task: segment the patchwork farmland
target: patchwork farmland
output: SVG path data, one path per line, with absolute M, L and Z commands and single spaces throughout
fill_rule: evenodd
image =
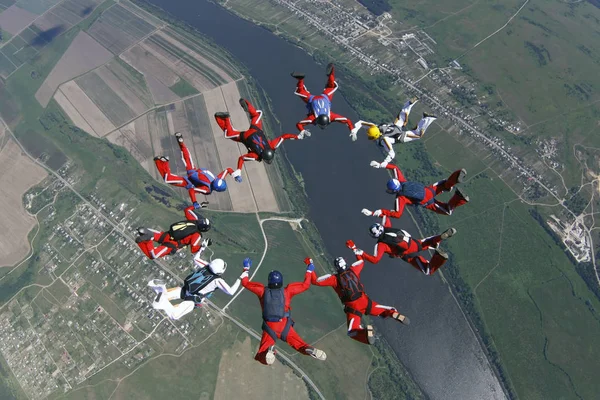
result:
M 250 122 L 238 103 L 240 96 L 239 83 L 245 87 L 244 77 L 227 57 L 208 44 L 178 28 L 173 28 L 126 1 L 115 3 L 88 0 L 88 11 L 102 6 L 92 22 L 80 25 L 78 32 L 36 93 L 36 99 L 43 108 L 54 100 L 77 127 L 97 137 L 104 138 L 127 149 L 150 174 L 161 181 L 152 159 L 158 154 L 170 157 L 173 173 L 186 174 L 177 143 L 172 134 L 182 132 L 198 167 L 206 168 L 217 174 L 229 167 L 235 169 L 238 157 L 247 151 L 244 146 L 224 138 L 213 117 L 214 112 L 229 110 L 234 126 L 243 130 Z M 273 185 L 264 165 L 252 162 L 247 164 L 243 174 L 244 181 L 238 184 L 229 178 L 229 191 L 210 196 L 211 208 L 217 210 L 243 212 L 278 212 L 289 207 L 279 179 Z M 41 21 L 43 29 L 51 29 L 61 14 L 66 22 L 66 11 L 72 8 L 69 1 L 55 3 L 35 24 Z M 34 26 L 22 26 L 23 32 L 17 32 L 18 27 L 10 28 L 16 34 L 22 34 Z M 4 69 L 0 55 L 0 74 L 13 72 L 8 67 Z M 186 190 L 176 190 L 183 200 L 188 202 Z M 71 19 L 65 26 L 71 27 L 78 21 Z M 27 11 L 32 13 L 35 7 L 29 7 Z M 21 40 L 15 35 L 13 42 Z

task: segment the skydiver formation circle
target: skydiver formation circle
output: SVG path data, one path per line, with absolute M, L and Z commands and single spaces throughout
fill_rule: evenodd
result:
M 332 287 L 343 304 L 347 322 L 347 335 L 353 339 L 366 344 L 374 343 L 374 328 L 362 323 L 362 316 L 367 315 L 391 318 L 405 325 L 409 325 L 409 318 L 401 314 L 394 307 L 378 304 L 366 294 L 359 277 L 366 261 L 376 265 L 386 253 L 389 257 L 401 259 L 427 276 L 433 275 L 448 259 L 448 254 L 440 248 L 441 243 L 457 233 L 456 229 L 450 228 L 438 235 L 417 239 L 405 230 L 393 228 L 391 218 L 400 218 L 407 205 L 419 206 L 441 215 L 452 215 L 455 209 L 469 202 L 469 196 L 455 186 L 463 181 L 467 173 L 465 169 L 456 170 L 447 178 L 429 185 L 407 180 L 399 167 L 392 163 L 395 157 L 393 144 L 411 142 L 423 137 L 427 129 L 437 117 L 425 113 L 413 129 L 405 130 L 412 107 L 419 101 L 416 97 L 408 100 L 392 123 L 377 124 L 361 120 L 355 123 L 331 110 L 333 97 L 338 87 L 333 63 L 326 66 L 327 83 L 321 94 L 313 95 L 306 88 L 303 73 L 293 71 L 290 75 L 297 80 L 295 93 L 306 104 L 307 116 L 296 124 L 299 134 L 286 133 L 269 141 L 263 130 L 263 112 L 257 109 L 246 99 L 239 99 L 240 105 L 250 118 L 250 127 L 244 131 L 234 129 L 228 112 L 217 112 L 214 116 L 225 137 L 245 145 L 248 152 L 238 158 L 237 169 L 227 168 L 216 176 L 208 169 L 196 167 L 180 132 L 174 135 L 180 148 L 188 176 L 179 176 L 171 173 L 168 156 L 154 157 L 156 168 L 167 184 L 187 189 L 192 205 L 184 209 L 186 220 L 173 223 L 166 232 L 139 227 L 136 242 L 147 258 L 155 259 L 176 253 L 179 249 L 189 246 L 194 257 L 195 271 L 186 277 L 182 287 L 167 288 L 164 281 L 153 279 L 147 285 L 157 293 L 152 308 L 164 311 L 169 318 L 177 320 L 203 304 L 207 297 L 217 289 L 233 296 L 241 285 L 259 298 L 263 319 L 261 340 L 255 360 L 267 365 L 275 363 L 275 344 L 278 339 L 284 341 L 300 353 L 323 361 L 327 359 L 325 352 L 306 343 L 294 329 L 290 303 L 294 296 L 308 290 L 311 285 Z M 395 196 L 394 209 L 361 210 L 362 214 L 382 219 L 369 226 L 369 233 L 376 241 L 374 253 L 370 254 L 358 247 L 353 240 L 347 240 L 346 245 L 354 254 L 356 261 L 349 265 L 342 256 L 334 260 L 335 273 L 317 277 L 313 260 L 308 257 L 304 260 L 306 271 L 304 281 L 283 285 L 283 275 L 278 271 L 270 271 L 266 287 L 263 283 L 250 281 L 249 273 L 253 261 L 247 257 L 243 262 L 243 272 L 231 287 L 221 277 L 227 267 L 226 262 L 219 258 L 209 261 L 202 259 L 202 254 L 213 241 L 202 237 L 211 227 L 210 221 L 199 214 L 197 210 L 207 207 L 209 202 L 197 202 L 196 194 L 210 195 L 213 191 L 222 192 L 227 190 L 226 176 L 231 175 L 237 183 L 242 182 L 241 170 L 246 161 L 272 163 L 277 149 L 286 140 L 301 140 L 312 135 L 305 126 L 316 125 L 323 129 L 333 122 L 345 123 L 350 131 L 350 139 L 355 142 L 359 129 L 365 126 L 367 138 L 375 143 L 387 155 L 382 162 L 370 161 L 370 167 L 390 170 L 394 176 L 386 184 L 386 192 Z M 448 202 L 441 202 L 436 198 L 439 194 L 452 191 L 453 195 Z M 429 261 L 419 253 L 425 250 L 434 250 L 433 255 Z

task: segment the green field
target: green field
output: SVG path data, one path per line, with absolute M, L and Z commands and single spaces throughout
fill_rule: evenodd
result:
M 133 284 L 139 284 L 145 297 L 144 283 L 158 267 L 147 260 L 120 254 L 116 246 L 126 246 L 120 233 L 110 234 L 95 248 L 83 249 L 108 234 L 99 227 L 88 231 L 82 244 L 54 231 L 56 226 L 87 212 L 81 208 L 84 202 L 69 189 L 62 189 L 52 203 L 49 198 L 39 213 L 40 226 L 33 244 L 33 257 L 0 279 L 0 305 L 4 310 L 14 304 L 31 304 L 30 310 L 16 310 L 14 315 L 26 322 L 35 321 L 37 329 L 43 331 L 47 349 L 46 362 L 58 364 L 64 375 L 56 380 L 60 388 L 79 379 L 79 372 L 69 360 L 76 356 L 85 369 L 92 367 L 99 349 L 93 346 L 91 338 L 99 339 L 106 361 L 119 360 L 78 385 L 64 397 L 56 389 L 51 398 L 161 398 L 167 396 L 210 398 L 214 391 L 221 352 L 232 345 L 242 331 L 214 316 L 214 334 L 208 337 L 209 329 L 201 330 L 195 325 L 207 322 L 199 311 L 179 325 L 192 323 L 191 347 L 181 353 L 180 344 L 166 334 L 147 336 L 150 324 L 138 320 L 127 334 L 119 326 L 128 324 L 141 306 L 127 293 Z M 81 195 L 94 203 L 92 195 L 100 197 L 109 210 L 116 210 L 121 203 L 135 208 L 127 224 L 165 227 L 181 215 L 180 202 L 170 188 L 164 188 L 154 197 L 155 190 L 148 190 L 155 182 L 125 150 L 102 139 L 94 138 L 71 125 L 54 100 L 43 110 L 34 98 L 35 93 L 79 30 L 77 26 L 60 36 L 6 81 L 0 89 L 1 105 L 0 114 L 26 149 L 35 157 L 42 157 L 52 169 L 59 169 L 68 162 L 66 176 Z M 397 393 L 419 399 L 420 393 L 398 361 L 380 354 L 380 350 L 361 345 L 346 337 L 344 316 L 338 299 L 330 289 L 313 289 L 295 302 L 294 314 L 302 334 L 328 351 L 330 359 L 326 364 L 290 353 L 294 360 L 311 375 L 328 398 L 352 398 L 357 393 L 366 398 L 369 373 L 376 367 L 377 393 Z M 242 259 L 250 255 L 258 264 L 265 245 L 256 214 L 205 212 L 215 226 L 209 235 L 216 242 L 210 249 L 216 257 L 224 257 L 230 266 L 225 277 L 230 282 L 238 276 Z M 315 250 L 313 246 L 320 241 L 312 226 L 305 223 L 306 231 L 297 234 L 286 222 L 269 221 L 265 223 L 269 251 L 257 278 L 264 278 L 270 269 L 279 268 L 290 280 L 303 278 L 305 266 L 302 261 L 306 255 L 321 253 L 322 249 Z M 232 306 L 232 312 L 259 331 L 260 319 L 258 303 L 255 298 L 245 299 L 243 293 Z M 168 267 L 181 277 L 188 272 L 189 254 L 183 262 L 180 257 L 169 260 Z M 318 301 L 320 319 L 314 324 L 301 323 L 313 318 L 313 309 Z M 362 378 L 349 382 L 346 377 L 352 354 L 353 373 Z M 11 376 L 1 374 L 8 387 L 19 387 Z M 95 327 L 96 323 L 111 328 L 104 338 Z M 134 353 L 126 353 L 134 340 L 141 341 Z M 221 305 L 228 299 L 218 293 L 214 299 Z M 76 329 L 63 323 L 72 319 L 80 325 Z M 137 74 L 128 71 L 128 79 L 134 84 Z M 42 290 L 38 287 L 21 290 L 31 284 L 48 286 Z M 298 191 L 297 183 L 286 185 L 289 190 Z M 33 190 L 39 190 L 52 182 L 46 181 Z M 46 245 L 54 252 L 51 264 L 49 255 Z M 54 371 L 54 366 L 46 364 L 48 371 Z M 87 82 L 93 92 L 95 82 Z M 395 375 L 402 370 L 402 380 Z M 73 289 L 82 294 L 74 297 Z M 161 353 L 173 353 L 158 358 Z
M 186 97 L 194 95 L 199 94 L 198 90 L 194 87 L 186 80 L 180 77 L 178 82 L 168 88 L 181 98 Z

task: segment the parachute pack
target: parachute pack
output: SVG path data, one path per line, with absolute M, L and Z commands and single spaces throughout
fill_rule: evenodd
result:
M 184 284 L 182 288 L 182 299 L 185 300 L 187 296 L 193 297 L 196 295 L 205 287 L 211 282 L 219 276 L 215 274 L 208 268 L 203 268 L 187 276 L 184 280 Z
M 280 288 L 276 289 L 266 288 L 263 297 L 263 320 L 270 322 L 277 322 L 288 316 L 285 310 L 285 304 L 284 289 Z
M 352 270 L 349 269 L 343 272 L 342 272 L 337 275 L 338 283 L 342 293 L 341 298 L 342 302 L 347 302 L 356 300 L 360 298 L 364 292 L 364 287 L 357 276 Z
M 272 151 L 270 144 L 263 131 L 259 128 L 253 125 L 252 124 L 251 129 L 254 129 L 254 132 L 244 140 L 243 139 L 243 143 L 247 148 L 248 150 L 262 156 L 263 151 L 267 149 L 271 149 Z
M 198 229 L 196 223 L 191 221 L 181 221 L 173 224 L 169 228 L 168 232 L 173 241 L 177 241 L 181 240 L 188 236 L 198 232 Z

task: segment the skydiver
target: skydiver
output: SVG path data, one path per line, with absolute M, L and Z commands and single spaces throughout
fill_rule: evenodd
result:
M 457 188 L 452 198 L 446 204 L 434 198 L 441 193 L 451 191 L 457 183 L 461 183 L 468 172 L 464 169 L 458 170 L 452 173 L 447 179 L 439 181 L 429 186 L 425 186 L 420 182 L 407 181 L 402 172 L 396 165 L 390 163 L 385 165 L 386 169 L 392 170 L 394 174 L 394 178 L 388 180 L 386 192 L 390 194 L 396 195 L 395 207 L 395 211 L 381 209 L 371 212 L 367 210 L 363 210 L 364 215 L 385 216 L 399 218 L 403 213 L 405 205 L 412 205 L 421 206 L 442 215 L 451 215 L 456 208 L 469 202 L 469 197 Z M 373 161 L 370 165 L 376 168 L 383 168 L 382 164 Z
M 181 133 L 177 132 L 175 136 L 178 142 L 187 172 L 187 177 L 182 177 L 171 173 L 169 162 L 169 158 L 165 156 L 158 156 L 153 159 L 159 172 L 165 183 L 179 187 L 184 187 L 188 190 L 191 201 L 196 209 L 201 208 L 201 205 L 197 202 L 196 195 L 197 192 L 206 195 L 211 194 L 213 190 L 217 192 L 224 192 L 227 188 L 225 178 L 228 174 L 232 174 L 233 170 L 229 167 L 216 176 L 212 172 L 207 169 L 195 167 L 190 152 L 185 144 Z
M 304 74 L 299 72 L 292 72 L 291 76 L 297 79 L 297 86 L 295 92 L 306 104 L 308 113 L 306 118 L 298 122 L 296 126 L 300 133 L 310 137 L 310 132 L 303 127 L 309 124 L 317 124 L 322 130 L 332 122 L 338 122 L 346 124 L 351 131 L 355 128 L 350 120 L 342 116 L 331 111 L 331 103 L 334 94 L 338 87 L 335 77 L 334 65 L 331 63 L 326 66 L 326 72 L 328 76 L 327 84 L 321 95 L 312 95 L 306 88 L 304 84 Z
M 216 259 L 209 262 L 205 261 L 201 257 L 202 252 L 211 244 L 211 240 L 207 239 L 202 241 L 200 249 L 193 259 L 196 267 L 194 272 L 186 277 L 182 287 L 175 287 L 167 289 L 163 281 L 157 279 L 151 280 L 148 284 L 157 294 L 155 299 L 152 305 L 154 309 L 164 310 L 168 317 L 173 320 L 177 320 L 193 310 L 196 307 L 201 307 L 207 297 L 209 297 L 217 288 L 230 296 L 234 295 L 240 284 L 240 278 L 230 287 L 221 277 L 227 268 L 227 264 L 221 259 Z M 174 305 L 170 302 L 179 299 L 184 300 L 178 304 Z
M 137 231 L 139 235 L 135 240 L 142 251 L 148 258 L 154 259 L 174 254 L 180 249 L 189 245 L 192 254 L 196 253 L 201 249 L 202 233 L 206 232 L 211 229 L 210 221 L 206 218 L 200 216 L 194 211 L 194 207 L 191 206 L 185 209 L 186 221 L 182 221 L 172 224 L 169 230 L 165 232 L 159 231 L 153 229 L 140 227 Z M 153 242 L 157 242 L 159 246 L 155 247 Z
M 231 173 L 237 182 L 242 182 L 241 169 L 245 161 L 263 161 L 270 165 L 274 158 L 274 151 L 286 140 L 300 140 L 304 138 L 305 134 L 284 134 L 274 139 L 269 141 L 263 131 L 262 110 L 256 110 L 249 101 L 242 98 L 239 101 L 241 106 L 249 115 L 251 119 L 250 128 L 242 133 L 233 128 L 230 119 L 230 114 L 227 112 L 218 112 L 214 115 L 217 123 L 224 132 L 226 138 L 242 143 L 247 147 L 248 153 L 239 157 L 236 171 Z
M 283 288 L 283 275 L 278 271 L 271 271 L 268 276 L 268 284 L 267 288 L 261 283 L 251 282 L 248 277 L 250 268 L 252 263 L 250 258 L 246 258 L 243 263 L 242 286 L 259 297 L 263 315 L 262 336 L 258 352 L 254 359 L 266 365 L 274 364 L 276 351 L 274 349 L 277 338 L 286 342 L 301 354 L 308 355 L 323 362 L 326 358 L 325 352 L 308 345 L 297 333 L 294 328 L 294 322 L 291 317 L 290 310 L 290 303 L 293 297 L 309 289 L 312 275 L 314 270 L 314 265 L 308 264 L 304 281 L 292 283 Z
M 387 124 L 383 123 L 378 126 L 372 123 L 364 121 L 358 121 L 350 135 L 354 142 L 357 138 L 357 133 L 360 128 L 368 125 L 367 134 L 368 139 L 373 141 L 386 153 L 386 157 L 380 165 L 384 167 L 395 159 L 395 152 L 392 146 L 396 143 L 405 143 L 422 138 L 430 124 L 437 119 L 437 117 L 423 112 L 423 117 L 415 127 L 411 130 L 403 131 L 408 121 L 408 117 L 413 106 L 418 100 L 414 98 L 405 103 L 393 124 Z M 372 161 L 371 165 L 377 162 Z
M 456 229 L 451 228 L 439 235 L 421 239 L 415 239 L 407 232 L 401 229 L 392 228 L 391 222 L 388 217 L 383 216 L 383 224 L 376 223 L 370 226 L 369 231 L 370 235 L 377 240 L 373 256 L 356 247 L 352 240 L 346 241 L 346 246 L 354 252 L 356 256 L 361 258 L 371 263 L 376 264 L 380 261 L 384 254 L 388 254 L 392 258 L 401 258 L 426 275 L 431 275 L 441 267 L 448 259 L 448 254 L 439 248 L 440 242 L 451 237 L 456 233 Z M 435 249 L 435 253 L 429 262 L 422 256 L 418 255 L 419 252 L 429 249 Z
M 371 324 L 364 327 L 361 323 L 362 316 L 367 315 L 378 316 L 384 318 L 390 317 L 406 325 L 410 322 L 408 318 L 400 313 L 393 307 L 381 305 L 371 300 L 364 291 L 364 287 L 360 281 L 360 275 L 364 266 L 364 262 L 361 256 L 357 255 L 357 261 L 348 268 L 344 257 L 338 257 L 333 261 L 337 272 L 333 275 L 329 274 L 317 278 L 315 273 L 311 274 L 311 284 L 318 286 L 331 286 L 335 291 L 344 305 L 344 312 L 346 313 L 348 330 L 347 334 L 353 339 L 366 344 L 373 344 L 374 340 L 374 330 Z M 312 264 L 312 259 L 306 258 L 305 263 Z

